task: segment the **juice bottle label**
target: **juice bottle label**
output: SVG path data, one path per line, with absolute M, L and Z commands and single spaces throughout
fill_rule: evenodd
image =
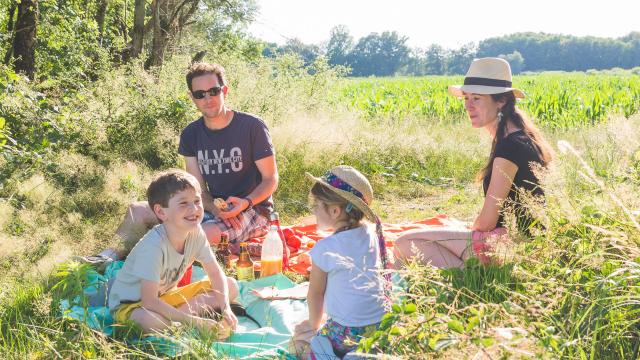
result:
M 265 277 L 273 275 L 282 272 L 283 264 L 282 259 L 275 259 L 273 260 L 262 260 L 261 263 L 261 277 Z
M 237 270 L 237 279 L 246 281 L 255 279 L 254 278 L 254 272 L 253 267 L 238 267 Z

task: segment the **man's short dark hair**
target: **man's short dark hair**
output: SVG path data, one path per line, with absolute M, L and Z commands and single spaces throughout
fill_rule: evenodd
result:
M 194 176 L 182 170 L 173 169 L 161 173 L 154 178 L 147 189 L 146 193 L 149 206 L 153 209 L 155 204 L 159 204 L 164 208 L 168 207 L 169 199 L 178 192 L 187 189 L 192 189 L 201 194 L 201 188 L 199 183 Z
M 193 91 L 192 84 L 192 80 L 196 77 L 208 74 L 212 74 L 217 76 L 220 87 L 226 85 L 225 73 L 225 69 L 220 65 L 218 64 L 204 63 L 201 62 L 192 64 L 188 71 L 186 75 L 186 80 L 189 91 Z

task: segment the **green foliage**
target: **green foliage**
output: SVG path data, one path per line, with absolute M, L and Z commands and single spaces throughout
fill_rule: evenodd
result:
M 640 111 L 640 78 L 632 75 L 605 75 L 591 76 L 583 74 L 546 74 L 533 76 L 522 76 L 514 78 L 514 86 L 521 88 L 528 96 L 517 104 L 539 124 L 550 128 L 565 129 L 605 122 L 610 114 L 621 114 L 628 118 Z M 360 80 L 346 81 L 339 96 L 341 101 L 370 119 L 389 118 L 399 121 L 404 118 L 425 118 L 441 121 L 456 121 L 465 117 L 463 102 L 448 94 L 447 89 L 448 85 L 461 83 L 462 79 L 458 77 L 430 77 L 428 78 L 415 78 Z
M 477 57 L 496 56 L 500 54 L 510 54 L 517 50 L 525 60 L 525 69 L 529 71 L 548 71 L 552 70 L 573 71 L 585 71 L 589 69 L 608 69 L 616 67 L 631 68 L 638 65 L 638 61 L 640 54 L 640 43 L 637 32 L 633 32 L 624 37 L 618 38 L 600 38 L 591 36 L 581 37 L 565 35 L 525 32 L 527 33 L 517 33 L 486 39 L 480 42 L 478 46 Z
M 290 51 L 299 55 L 309 63 L 319 56 L 326 56 L 331 65 L 339 65 L 351 68 L 353 76 L 434 75 L 460 75 L 465 74 L 472 60 L 481 57 L 502 57 L 509 61 L 513 72 L 517 74 L 524 70 L 531 71 L 586 71 L 590 69 L 637 68 L 640 55 L 640 42 L 638 32 L 633 32 L 621 38 L 600 38 L 589 36 L 584 37 L 539 33 L 517 33 L 482 40 L 478 44 L 468 43 L 456 49 L 448 50 L 434 43 L 426 49 L 406 47 L 406 37 L 395 32 L 371 33 L 355 41 L 343 24 L 332 29 L 325 53 L 320 52 L 317 45 L 302 43 L 298 40 L 293 40 L 288 45 L 280 47 L 270 43 L 263 51 L 263 55 L 272 56 Z
M 186 55 L 166 59 L 164 67 L 147 73 L 138 62 L 112 70 L 110 63 L 121 45 L 117 29 L 106 30 L 102 48 L 88 49 L 98 33 L 86 11 L 77 3 L 43 4 L 46 12 L 63 5 L 60 15 L 46 19 L 39 47 L 51 53 L 40 59 L 40 68 L 51 73 L 51 79 L 31 83 L 4 67 L 0 68 L 0 270 L 0 353 L 9 358 L 113 358 L 154 356 L 113 339 L 106 339 L 80 323 L 56 317 L 56 298 L 80 297 L 87 267 L 69 262 L 57 268 L 58 282 L 50 288 L 46 280 L 52 266 L 76 254 L 90 254 L 112 245 L 112 235 L 129 201 L 140 197 L 152 171 L 181 165 L 176 150 L 179 131 L 198 116 L 185 93 L 184 72 L 189 60 Z M 638 358 L 640 235 L 625 212 L 607 196 L 610 190 L 629 196 L 621 201 L 636 210 L 640 205 L 635 195 L 640 184 L 640 154 L 636 137 L 640 92 L 637 76 L 617 69 L 607 73 L 594 71 L 584 74 L 550 74 L 516 77 L 516 85 L 527 91 L 528 99 L 519 103 L 537 122 L 583 140 L 579 147 L 605 186 L 595 186 L 577 162 L 565 157 L 557 162 L 556 182 L 546 189 L 548 202 L 540 221 L 547 227 L 530 240 L 514 243 L 513 254 L 499 266 L 482 266 L 471 259 L 465 269 L 439 270 L 412 263 L 406 272 L 407 286 L 403 299 L 384 317 L 379 331 L 359 344 L 362 349 L 406 356 L 441 356 L 451 358 L 469 358 L 484 352 L 493 358 L 525 356 L 544 358 Z M 307 199 L 309 184 L 303 173 L 321 174 L 335 164 L 350 164 L 360 169 L 371 180 L 376 196 L 375 209 L 384 219 L 420 219 L 441 211 L 469 220 L 476 212 L 481 193 L 473 183 L 474 174 L 485 162 L 484 142 L 459 123 L 465 117 L 462 102 L 446 94 L 447 85 L 461 82 L 461 77 L 340 82 L 345 69 L 332 69 L 324 58 L 306 65 L 302 58 L 290 55 L 269 59 L 255 58 L 257 44 L 224 35 L 207 56 L 226 65 L 231 87 L 229 102 L 234 109 L 256 113 L 267 121 L 274 137 L 281 181 L 274 200 L 286 223 L 308 214 Z M 204 47 L 198 37 L 185 37 L 181 50 L 187 55 Z M 193 343 L 191 357 L 206 357 L 211 337 Z M 447 69 L 439 49 L 433 47 L 429 67 Z M 635 116 L 633 121 L 601 125 L 611 115 Z M 39 201 L 29 192 L 42 183 L 48 187 Z M 110 15 L 123 14 L 123 3 L 114 2 Z M 84 34 L 63 31 L 74 23 Z M 341 114 L 343 104 L 358 112 Z M 468 51 L 456 54 L 461 61 L 468 58 Z M 136 328 L 123 327 L 123 337 Z
M 53 276 L 57 282 L 51 288 L 52 293 L 56 302 L 62 299 L 70 299 L 76 302 L 82 304 L 86 307 L 88 299 L 84 293 L 84 288 L 91 285 L 88 281 L 90 272 L 94 271 L 92 266 L 89 264 L 81 263 L 73 261 L 69 261 L 59 265 Z M 78 299 L 78 301 L 73 300 L 74 299 Z
M 106 69 L 110 66 L 111 56 L 122 48 L 122 41 L 116 23 L 101 30 L 98 25 L 94 16 L 98 2 L 80 1 L 43 1 L 39 5 L 41 15 L 37 36 L 37 46 L 36 67 L 38 76 L 44 80 L 60 82 L 63 87 L 71 89 L 80 87 L 89 80 L 94 80 Z M 107 13 L 107 24 L 111 23 L 118 14 L 113 9 Z
M 153 169 L 158 169 L 178 166 L 180 158 L 176 151 L 178 144 L 175 136 L 181 127 L 188 123 L 187 113 L 189 100 L 185 95 L 175 100 L 167 99 L 156 99 L 145 102 L 143 106 L 132 106 L 131 112 L 126 112 L 110 121 L 107 126 L 106 133 L 109 147 L 127 159 L 142 162 Z

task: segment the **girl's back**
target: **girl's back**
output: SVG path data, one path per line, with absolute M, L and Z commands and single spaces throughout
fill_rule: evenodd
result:
M 310 253 L 313 263 L 328 274 L 324 301 L 325 311 L 329 317 L 345 326 L 365 326 L 379 322 L 385 311 L 384 302 L 383 279 L 381 272 L 381 262 L 377 234 L 372 226 L 364 225 L 336 233 L 318 242 Z

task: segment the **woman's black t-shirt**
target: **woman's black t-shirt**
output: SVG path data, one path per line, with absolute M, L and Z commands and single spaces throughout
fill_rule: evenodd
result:
M 539 181 L 532 170 L 531 165 L 534 164 L 542 165 L 543 163 L 538 148 L 523 130 L 518 130 L 501 139 L 496 143 L 495 152 L 495 157 L 503 158 L 512 162 L 518 167 L 512 186 L 505 203 L 513 208 L 517 221 L 518 229 L 527 233 L 529 227 L 532 222 L 532 218 L 522 206 L 518 198 L 518 188 L 523 189 L 535 196 L 543 197 L 544 193 L 543 189 L 539 185 Z M 489 186 L 491 178 L 491 170 L 483 180 L 483 186 L 485 197 Z M 505 227 L 502 213 L 500 214 L 496 227 Z

